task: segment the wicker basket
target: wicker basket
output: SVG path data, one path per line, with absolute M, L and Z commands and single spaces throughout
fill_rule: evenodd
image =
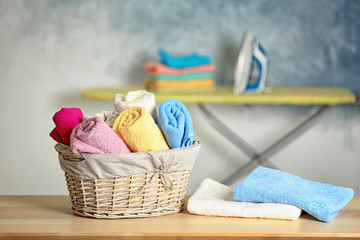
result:
M 72 210 L 74 214 L 86 217 L 115 219 L 122 218 L 130 218 L 159 216 L 178 212 L 182 209 L 187 188 L 188 181 L 190 174 L 190 170 L 177 171 L 169 173 L 162 174 L 158 171 L 154 172 L 148 171 L 138 174 L 123 177 L 119 177 L 100 179 L 81 179 L 67 172 L 63 168 L 72 205 Z M 58 144 L 54 147 L 62 160 L 71 163 L 83 161 L 86 159 L 80 154 L 76 154 L 71 151 L 69 147 L 62 144 Z

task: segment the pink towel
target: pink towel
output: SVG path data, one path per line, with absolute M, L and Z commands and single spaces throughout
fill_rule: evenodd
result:
M 157 62 L 148 62 L 144 64 L 144 67 L 148 74 L 149 75 L 155 76 L 160 75 L 177 75 L 193 73 L 204 72 L 215 72 L 215 64 L 210 64 L 202 65 L 180 69 L 171 68 L 167 66 Z
M 72 131 L 77 125 L 81 123 L 83 119 L 83 115 L 82 111 L 78 108 L 62 108 L 62 109 L 54 114 L 53 119 L 54 122 L 56 126 L 51 132 L 50 135 L 55 141 L 66 144 L 66 145 L 70 145 L 70 136 Z
M 94 117 L 84 120 L 83 122 L 73 129 L 71 136 L 71 141 L 70 145 L 71 149 L 75 154 L 80 152 L 85 153 L 121 153 L 119 152 L 129 153 L 131 152 L 127 146 L 123 141 L 117 134 L 117 133 L 110 128 L 100 117 Z

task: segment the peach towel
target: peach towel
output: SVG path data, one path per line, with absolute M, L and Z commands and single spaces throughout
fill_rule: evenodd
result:
M 148 75 L 156 76 L 157 75 L 179 75 L 192 73 L 207 72 L 215 72 L 216 69 L 215 64 L 211 63 L 211 64 L 202 65 L 194 67 L 191 67 L 180 69 L 171 68 L 163 64 L 156 62 L 146 62 L 144 65 L 145 70 L 147 71 Z

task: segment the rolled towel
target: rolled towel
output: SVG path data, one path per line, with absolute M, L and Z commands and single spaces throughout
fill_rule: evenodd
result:
M 132 152 L 155 150 L 153 151 L 168 150 L 169 148 L 163 136 L 161 131 L 150 114 L 145 108 L 141 107 L 131 107 L 124 110 L 116 119 L 113 125 L 113 128 L 118 134 L 126 143 Z
M 187 208 L 190 213 L 194 214 L 210 216 L 236 217 L 257 218 L 266 218 L 277 219 L 294 220 L 298 219 L 301 214 L 302 210 L 295 206 L 285 204 L 269 203 L 258 203 L 238 202 L 233 199 L 232 188 L 217 182 L 209 178 L 203 180 L 203 181 L 195 192 L 189 199 L 187 204 Z
M 126 96 L 122 94 L 119 93 L 114 95 L 114 107 L 116 112 L 120 113 L 124 111 L 126 109 L 132 107 L 142 107 L 146 109 L 151 115 L 154 119 L 156 122 L 157 113 L 156 108 L 155 95 L 152 93 L 148 92 L 144 90 L 140 90 L 136 91 L 132 91 L 128 92 Z
M 49 135 L 56 141 L 60 143 L 64 143 L 59 133 L 55 127 L 50 133 Z
M 158 122 L 159 126 L 163 133 L 168 144 L 170 148 L 176 148 L 185 147 L 189 146 L 193 144 L 193 127 L 192 120 L 190 114 L 184 104 L 177 100 L 173 99 L 174 100 L 168 100 L 162 103 L 159 108 Z
M 117 111 L 102 111 L 99 113 L 95 114 L 95 117 L 100 117 L 109 127 L 113 127 L 112 126 L 116 118 L 119 114 Z
M 131 152 L 124 142 L 104 121 L 99 117 L 94 117 L 85 120 L 73 129 L 71 136 L 71 142 L 70 144 L 71 150 L 75 153 L 123 153 L 121 152 L 127 153 Z
M 309 214 L 321 221 L 328 222 L 332 221 L 337 215 L 340 210 L 345 207 L 352 198 L 355 192 L 351 189 L 307 180 L 291 174 L 277 170 L 261 167 L 257 167 L 250 175 L 246 177 L 244 181 L 234 188 L 233 193 L 236 201 L 255 202 L 279 203 L 290 204 L 299 207 Z
M 179 69 L 171 68 L 163 64 L 156 62 L 147 62 L 143 65 L 148 75 L 154 76 L 163 75 L 179 75 L 195 73 L 214 73 L 216 69 L 215 64 L 211 63 L 209 64 L 192 67 L 181 69 Z
M 83 115 L 82 111 L 78 108 L 62 108 L 62 109 L 55 113 L 53 117 L 53 122 L 55 123 L 56 127 L 51 131 L 50 136 L 57 142 L 65 144 L 69 146 L 70 144 L 70 136 L 72 131 L 76 126 L 82 122 L 84 116 Z
M 173 68 L 179 68 L 179 69 L 201 65 L 210 64 L 211 62 L 210 58 L 206 56 L 201 56 L 195 53 L 184 56 L 178 57 L 174 57 L 169 54 L 165 51 L 161 49 L 158 52 L 161 58 L 161 62 L 166 65 Z

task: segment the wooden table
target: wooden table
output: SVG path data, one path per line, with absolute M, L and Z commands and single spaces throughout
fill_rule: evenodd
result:
M 180 213 L 157 217 L 132 219 L 105 220 L 80 217 L 72 214 L 69 196 L 0 196 L 0 239 L 85 239 L 89 240 L 96 239 L 106 240 L 111 239 L 237 239 L 289 239 L 320 238 L 324 239 L 341 238 L 360 239 L 360 197 L 355 197 L 339 214 L 331 223 L 324 223 L 316 220 L 307 214 L 303 214 L 298 220 L 294 221 L 263 219 L 208 217 L 189 214 L 186 210 Z

